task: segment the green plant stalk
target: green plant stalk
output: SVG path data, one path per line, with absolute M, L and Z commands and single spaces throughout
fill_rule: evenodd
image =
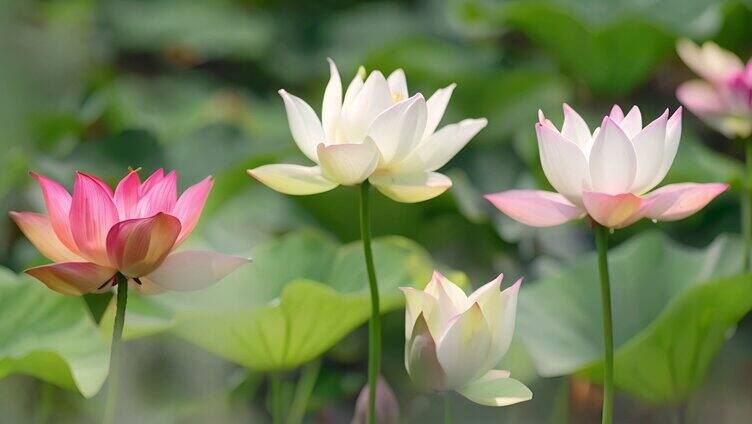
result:
M 452 413 L 450 392 L 444 392 L 442 398 L 443 396 L 444 410 L 444 423 L 447 424 L 451 424 L 452 422 Z
M 371 218 L 370 195 L 370 183 L 366 180 L 360 185 L 360 226 L 370 290 L 371 304 L 372 308 L 369 324 L 369 347 L 368 370 L 368 405 L 367 424 L 376 424 L 376 393 L 377 379 L 379 374 L 381 350 L 381 326 L 379 294 L 373 259 L 371 243 Z
M 603 321 L 604 359 L 603 384 L 604 394 L 602 412 L 602 424 L 611 424 L 613 415 L 613 398 L 614 394 L 613 383 L 613 332 L 611 298 L 610 284 L 607 253 L 608 255 L 608 229 L 597 223 L 593 223 L 593 229 L 595 233 L 595 239 L 598 257 L 598 265 L 601 287 L 602 309 Z
M 313 390 L 321 367 L 321 360 L 315 360 L 305 366 L 302 370 L 296 386 L 294 398 L 288 415 L 287 424 L 299 424 L 303 421 L 308 401 Z
M 128 279 L 118 272 L 115 277 L 115 285 L 117 286 L 116 303 L 116 312 L 113 329 L 113 334 L 111 344 L 110 364 L 108 388 L 103 423 L 108 424 L 114 423 L 116 412 L 116 406 L 118 393 L 120 358 L 120 343 L 122 336 L 124 325 L 128 292 Z
M 752 271 L 752 263 L 750 259 L 752 255 L 752 139 L 746 139 L 741 141 L 745 144 L 745 163 L 746 171 L 743 177 L 742 192 L 742 230 L 744 239 L 743 260 L 743 269 L 746 273 Z
M 49 422 L 50 418 L 54 409 L 54 401 L 55 387 L 51 384 L 44 381 L 40 381 L 39 388 L 39 403 L 36 412 L 36 424 L 43 424 Z
M 282 403 L 282 378 L 278 373 L 273 372 L 269 375 L 270 407 L 272 418 L 274 424 L 282 424 L 285 422 L 284 415 L 284 407 Z

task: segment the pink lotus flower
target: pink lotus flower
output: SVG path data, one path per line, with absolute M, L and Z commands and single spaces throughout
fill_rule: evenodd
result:
M 677 97 L 684 105 L 705 122 L 728 137 L 749 137 L 752 133 L 752 59 L 745 65 L 734 53 L 724 50 L 714 43 L 706 42 L 701 47 L 688 40 L 681 40 L 677 45 L 677 52 L 684 62 L 703 79 L 692 80 L 684 83 L 677 88 Z
M 46 177 L 31 173 L 41 186 L 48 215 L 31 212 L 10 212 L 11 217 L 34 246 L 46 257 L 55 263 L 29 269 L 25 271 L 59 293 L 75 295 L 108 290 L 115 281 L 118 272 L 129 278 L 130 285 L 143 293 L 156 293 L 168 290 L 196 290 L 215 283 L 241 265 L 247 263 L 249 259 L 206 251 L 189 251 L 173 252 L 192 232 L 197 223 L 213 182 L 211 176 L 190 187 L 178 199 L 176 189 L 177 178 L 174 170 L 166 175 L 160 168 L 142 183 L 136 171 L 131 171 L 119 183 L 114 191 L 99 178 L 79 172 L 76 176 L 72 195 L 60 184 Z
M 668 109 L 658 118 L 643 128 L 640 110 L 635 105 L 625 117 L 619 106 L 614 106 L 609 116 L 604 118 L 600 127 L 591 132 L 584 120 L 568 105 L 564 104 L 564 122 L 560 132 L 540 111 L 536 129 L 542 166 L 547 179 L 558 193 L 536 190 L 512 190 L 488 195 L 484 197 L 510 217 L 527 225 L 539 227 L 548 227 L 587 216 L 604 226 L 610 228 L 622 228 L 646 217 L 654 220 L 671 221 L 684 218 L 696 212 L 728 188 L 728 184 L 708 184 L 686 183 L 668 185 L 651 192 L 665 177 L 676 155 L 681 134 L 681 107 L 669 118 Z

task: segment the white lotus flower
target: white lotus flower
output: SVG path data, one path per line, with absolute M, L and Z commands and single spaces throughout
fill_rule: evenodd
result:
M 406 297 L 405 338 L 405 366 L 414 383 L 424 389 L 441 392 L 455 390 L 475 403 L 491 406 L 504 406 L 532 399 L 532 392 L 520 382 L 511 378 L 508 371 L 493 369 L 501 360 L 509 348 L 514 330 L 517 300 L 521 279 L 501 292 L 502 275 L 477 290 L 468 297 L 460 288 L 436 271 L 431 281 L 423 291 L 412 288 L 401 288 Z
M 467 119 L 436 130 L 456 84 L 437 90 L 427 101 L 420 93 L 409 98 L 405 74 L 400 68 L 385 78 L 380 71 L 374 71 L 365 79 L 365 70 L 361 67 L 343 95 L 339 73 L 333 61 L 329 60 L 331 77 L 325 91 L 320 120 L 312 108 L 301 99 L 280 89 L 293 138 L 302 152 L 317 165 L 313 166 L 282 164 L 265 165 L 248 171 L 251 176 L 273 189 L 286 194 L 303 195 L 325 192 L 339 185 L 357 185 L 368 179 L 382 193 L 399 202 L 418 202 L 438 196 L 451 186 L 451 180 L 446 176 L 436 172 L 464 147 L 471 138 L 487 124 L 486 119 Z
M 593 133 L 581 116 L 564 103 L 564 121 L 560 131 L 539 110 L 539 122 L 535 125 L 542 167 L 549 182 L 558 193 L 536 190 L 512 190 L 486 195 L 486 199 L 511 218 L 528 225 L 540 227 L 558 225 L 587 215 L 600 224 L 609 228 L 622 228 L 644 218 L 663 221 L 679 220 L 695 213 L 728 188 L 728 184 L 714 183 L 689 183 L 671 184 L 652 191 L 665 177 L 676 156 L 681 134 L 681 107 L 670 118 L 667 110 L 658 118 L 644 126 L 639 108 L 635 106 L 625 115 L 616 104 Z

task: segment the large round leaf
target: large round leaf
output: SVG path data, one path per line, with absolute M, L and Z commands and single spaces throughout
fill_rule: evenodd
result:
M 238 270 L 218 285 L 199 292 L 185 293 L 169 293 L 150 297 L 130 296 L 126 317 L 125 338 L 132 338 L 168 331 L 234 362 L 258 370 L 273 370 L 294 368 L 324 352 L 354 329 L 366 322 L 370 315 L 370 299 L 362 248 L 358 242 L 342 246 L 319 232 L 305 231 L 289 234 L 259 247 L 252 253 L 253 263 Z M 403 298 L 397 287 L 425 284 L 430 278 L 432 264 L 427 254 L 415 243 L 401 237 L 387 237 L 374 240 L 373 247 L 381 298 L 381 311 L 386 312 L 402 306 Z M 103 320 L 104 332 L 112 328 L 112 304 Z
M 752 277 L 735 275 L 741 270 L 741 246 L 737 240 L 722 236 L 705 249 L 692 249 L 678 245 L 656 231 L 635 238 L 612 250 L 609 255 L 616 353 L 615 358 L 615 384 L 621 389 L 655 403 L 679 400 L 687 395 L 701 380 L 710 360 L 720 347 L 729 330 L 752 306 Z M 593 253 L 575 261 L 569 266 L 524 287 L 521 293 L 518 319 L 520 335 L 530 351 L 539 372 L 544 376 L 566 375 L 577 372 L 600 381 L 602 349 L 601 305 L 596 259 Z
M 82 298 L 60 295 L 46 288 L 40 283 L 26 277 L 19 277 L 4 268 L 0 268 L 0 378 L 15 373 L 28 374 L 65 388 L 78 391 L 86 397 L 91 397 L 97 393 L 106 379 L 109 361 L 109 352 Z

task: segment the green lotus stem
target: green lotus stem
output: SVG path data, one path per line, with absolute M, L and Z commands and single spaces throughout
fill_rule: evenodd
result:
M 598 264 L 601 287 L 603 326 L 604 352 L 604 374 L 603 382 L 604 394 L 602 412 L 602 424 L 611 424 L 613 415 L 613 332 L 611 298 L 609 273 L 608 266 L 608 229 L 600 224 L 593 222 L 593 226 L 598 257 Z
M 321 366 L 321 360 L 315 360 L 304 366 L 302 370 L 296 386 L 294 398 L 288 415 L 287 424 L 300 424 L 303 420 L 308 401 L 315 385 Z
M 274 424 L 280 424 L 284 423 L 284 407 L 282 403 L 282 377 L 277 373 L 274 372 L 269 375 L 270 407 L 272 418 Z
M 444 394 L 443 392 L 444 414 L 444 423 L 446 424 L 450 424 L 452 423 L 452 419 L 451 396 L 450 392 L 445 392 Z
M 745 161 L 746 171 L 743 178 L 742 197 L 742 230 L 744 238 L 743 261 L 743 270 L 749 273 L 752 269 L 752 264 L 750 260 L 752 253 L 752 139 L 743 140 L 745 147 Z
M 54 409 L 54 395 L 55 387 L 51 384 L 44 381 L 40 381 L 39 392 L 39 404 L 36 413 L 36 423 L 41 424 L 48 423 Z
M 377 378 L 379 374 L 381 349 L 381 329 L 379 295 L 371 245 L 371 219 L 370 196 L 370 183 L 366 180 L 360 185 L 360 219 L 361 237 L 363 244 L 366 266 L 369 282 L 372 309 L 369 324 L 368 392 L 368 424 L 376 424 L 376 396 Z
M 116 306 L 116 312 L 113 329 L 113 334 L 111 344 L 110 364 L 108 388 L 103 423 L 108 424 L 113 423 L 116 415 L 116 405 L 118 393 L 120 358 L 120 343 L 123 331 L 128 293 L 128 279 L 120 273 L 116 273 L 114 286 L 117 285 Z

